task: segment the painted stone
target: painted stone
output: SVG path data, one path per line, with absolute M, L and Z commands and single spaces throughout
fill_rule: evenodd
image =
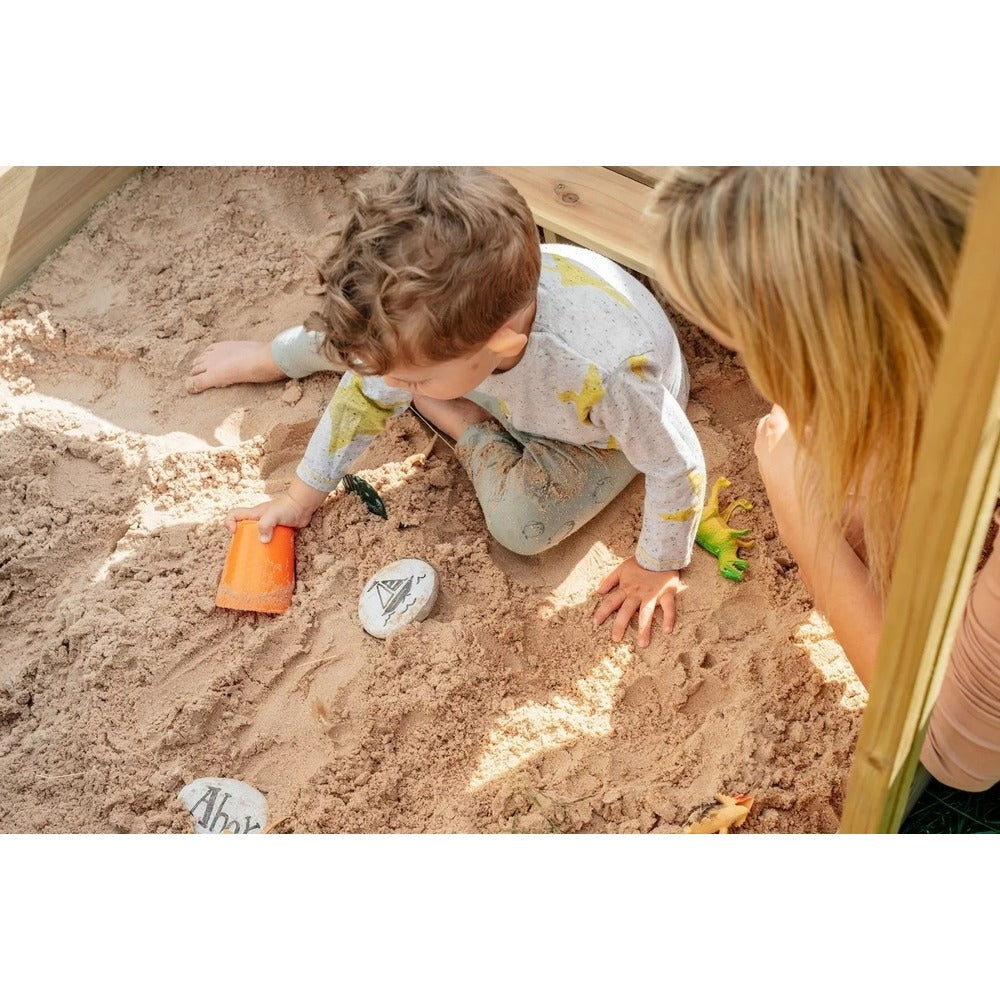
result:
M 431 565 L 419 559 L 403 559 L 386 565 L 367 581 L 359 601 L 359 617 L 364 630 L 376 638 L 386 638 L 410 623 L 424 620 L 431 612 L 437 598 L 439 589 L 437 573 Z
M 181 790 L 178 796 L 193 818 L 196 833 L 233 834 L 261 833 L 267 824 L 267 804 L 265 796 L 255 788 L 250 785 L 235 779 L 215 777 L 204 777 L 192 781 Z

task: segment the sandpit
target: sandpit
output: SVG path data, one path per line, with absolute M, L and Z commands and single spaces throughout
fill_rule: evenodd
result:
M 179 791 L 203 775 L 238 779 L 264 793 L 270 833 L 679 833 L 725 795 L 753 794 L 754 806 L 735 834 L 836 832 L 866 695 L 823 619 L 815 612 L 776 533 L 752 453 L 754 427 L 769 405 L 752 389 L 737 358 L 674 316 L 693 379 L 689 415 L 704 447 L 710 483 L 723 474 L 754 508 L 733 518 L 756 539 L 742 583 L 722 578 L 712 557 L 697 548 L 678 602 L 677 627 L 643 650 L 590 623 L 598 581 L 632 549 L 641 520 L 642 479 L 576 535 L 541 557 L 514 556 L 489 539 L 470 483 L 447 445 L 409 414 L 396 420 L 354 467 L 383 497 L 389 518 L 375 517 L 355 494 L 334 495 L 296 539 L 297 585 L 290 610 L 271 616 L 216 608 L 214 598 L 229 542 L 224 513 L 283 487 L 336 383 L 338 375 L 188 393 L 184 380 L 193 358 L 214 340 L 267 339 L 312 310 L 313 264 L 352 177 L 364 168 L 168 168 L 143 170 L 100 205 L 85 226 L 0 304 L 0 465 L 3 476 L 0 586 L 0 833 L 194 832 Z M 440 590 L 432 615 L 383 641 L 364 633 L 357 618 L 359 590 L 378 568 L 403 557 L 426 560 L 439 574 Z

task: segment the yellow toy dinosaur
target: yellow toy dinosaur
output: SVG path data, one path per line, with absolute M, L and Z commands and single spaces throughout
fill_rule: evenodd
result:
M 720 477 L 715 482 L 701 516 L 695 542 L 718 559 L 719 573 L 730 580 L 741 581 L 747 565 L 746 560 L 738 558 L 738 549 L 750 549 L 755 543 L 746 537 L 750 529 L 731 529 L 727 523 L 736 508 L 751 510 L 753 505 L 745 499 L 734 500 L 723 511 L 719 512 L 719 491 L 732 485 L 726 477 Z
M 715 833 L 726 834 L 732 829 L 743 825 L 754 803 L 754 796 L 747 794 L 732 796 L 717 794 L 716 799 L 721 804 L 710 812 L 702 819 L 684 828 L 683 832 L 689 834 L 708 834 Z

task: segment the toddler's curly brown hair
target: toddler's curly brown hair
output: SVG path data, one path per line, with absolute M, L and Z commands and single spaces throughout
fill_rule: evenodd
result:
M 459 358 L 478 349 L 537 293 L 541 262 L 538 230 L 523 196 L 502 176 L 480 167 L 404 167 L 377 169 L 363 176 L 351 193 L 350 208 L 336 235 L 336 244 L 320 268 L 322 305 L 307 318 L 306 327 L 324 333 L 324 349 L 331 359 L 362 374 L 383 374 L 396 364 L 427 364 Z

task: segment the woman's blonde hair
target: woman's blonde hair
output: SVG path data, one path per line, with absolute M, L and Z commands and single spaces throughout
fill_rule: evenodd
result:
M 540 239 L 526 201 L 507 180 L 492 172 L 478 167 L 409 167 L 378 169 L 365 175 L 351 193 L 350 205 L 331 252 L 320 268 L 322 306 L 305 325 L 324 334 L 328 356 L 362 373 L 384 373 L 396 363 L 430 363 L 458 358 L 480 347 L 536 294 L 540 271 Z
M 925 409 L 949 311 L 950 295 L 967 217 L 976 189 L 975 169 L 959 167 L 709 167 L 671 169 L 657 185 L 648 211 L 658 220 L 658 280 L 667 298 L 697 325 L 732 338 L 756 387 L 766 398 L 781 405 L 818 478 L 802 502 L 815 504 L 831 522 L 843 525 L 849 502 L 860 498 L 863 511 L 863 542 L 874 585 L 883 598 L 887 592 Z

